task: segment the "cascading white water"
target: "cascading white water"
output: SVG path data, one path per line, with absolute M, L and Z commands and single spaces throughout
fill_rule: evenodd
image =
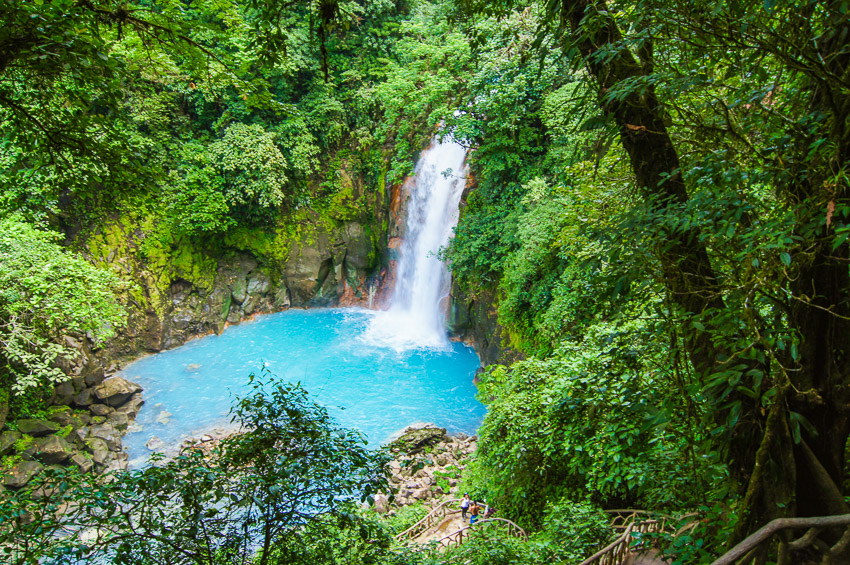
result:
M 408 202 L 406 230 L 396 271 L 395 285 L 388 309 L 375 315 L 365 335 L 366 340 L 379 342 L 397 349 L 406 349 L 418 347 L 444 347 L 448 343 L 445 324 L 445 299 L 449 294 L 450 278 L 445 265 L 437 256 L 439 249 L 447 244 L 458 219 L 458 207 L 465 183 L 464 174 L 465 148 L 446 138 L 441 144 L 435 141 L 422 154 L 417 164 Z

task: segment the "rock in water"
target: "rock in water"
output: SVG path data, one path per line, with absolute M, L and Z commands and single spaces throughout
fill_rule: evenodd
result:
M 115 376 L 108 379 L 93 389 L 96 397 L 102 402 L 110 406 L 116 407 L 122 405 L 126 402 L 135 394 L 142 391 L 142 387 L 119 376 Z
M 145 446 L 152 451 L 156 451 L 160 450 L 165 447 L 165 443 L 158 437 L 154 436 L 146 442 Z

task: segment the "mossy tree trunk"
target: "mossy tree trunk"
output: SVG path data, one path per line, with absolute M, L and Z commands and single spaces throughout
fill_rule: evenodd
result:
M 848 512 L 841 490 L 850 403 L 850 283 L 847 242 L 837 242 L 829 221 L 824 222 L 822 212 L 831 200 L 831 209 L 849 197 L 847 183 L 835 183 L 830 175 L 849 161 L 847 125 L 850 103 L 837 85 L 848 82 L 848 54 L 835 45 L 822 45 L 827 68 L 822 72 L 838 78 L 832 83 L 823 76 L 806 76 L 814 92 L 810 112 L 827 112 L 833 124 L 829 142 L 838 147 L 834 164 L 803 161 L 778 190 L 795 210 L 798 230 L 805 252 L 794 259 L 795 276 L 789 278 L 789 302 L 781 305 L 791 334 L 798 336 L 801 344 L 798 356 L 779 359 L 766 355 L 767 360 L 739 359 L 741 375 L 761 374 L 770 377 L 775 394 L 766 414 L 759 402 L 737 393 L 715 399 L 715 424 L 726 426 L 728 412 L 723 406 L 734 400 L 741 404 L 741 415 L 725 436 L 731 472 L 745 494 L 734 539 L 738 540 L 773 518 L 798 514 L 821 515 Z M 635 80 L 652 74 L 652 44 L 646 39 L 635 54 L 625 47 L 624 38 L 605 2 L 564 0 L 553 6 L 567 32 L 568 48 L 578 50 L 591 76 L 595 79 L 602 109 L 616 124 L 638 185 L 660 214 L 675 213 L 689 198 L 676 148 L 666 126 L 664 112 L 650 81 Z M 706 243 L 697 228 L 667 230 L 658 238 L 656 252 L 666 289 L 677 306 L 681 324 L 687 328 L 685 343 L 693 369 L 705 388 L 709 377 L 725 369 L 736 354 L 728 344 L 754 338 L 732 327 L 722 330 L 694 322 L 721 314 L 734 315 L 726 301 Z M 631 81 L 642 85 L 626 92 L 623 85 Z

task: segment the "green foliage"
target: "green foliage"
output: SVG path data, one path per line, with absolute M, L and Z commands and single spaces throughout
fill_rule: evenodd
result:
M 397 547 L 390 533 L 380 521 L 363 513 L 359 514 L 352 508 L 332 515 L 324 515 L 320 519 L 309 522 L 304 529 L 294 533 L 272 549 L 270 561 L 274 563 L 300 565 L 345 565 L 350 564 L 379 565 L 412 565 L 418 561 L 412 550 Z
M 256 563 L 280 562 L 276 551 L 287 551 L 296 540 L 307 540 L 316 531 L 333 531 L 366 556 L 387 545 L 387 536 L 370 522 L 351 515 L 351 504 L 365 500 L 383 485 L 384 456 L 368 451 L 360 433 L 338 428 L 324 409 L 310 401 L 301 386 L 251 376 L 251 392 L 234 403 L 233 418 L 242 425 L 242 433 L 223 440 L 210 456 L 194 449 L 140 470 L 114 474 L 109 481 L 65 470 L 48 472 L 16 493 L 7 493 L 0 509 L 0 524 L 14 523 L 16 527 L 0 527 L 0 550 L 6 557 L 3 561 L 18 564 L 39 562 L 72 563 L 101 553 L 117 563 L 242 563 L 256 557 Z M 316 542 L 323 548 L 333 539 L 329 534 Z M 32 495 L 45 484 L 53 485 L 41 495 Z M 59 515 L 56 509 L 68 503 L 70 509 Z M 361 538 L 359 528 L 370 528 L 365 540 Z M 95 538 L 85 535 L 89 528 L 98 529 Z M 18 520 L 23 515 L 33 516 L 33 520 Z M 379 542 L 373 548 L 367 541 Z
M 690 411 L 700 409 L 686 400 L 687 391 L 666 386 L 676 368 L 670 365 L 662 332 L 638 318 L 617 323 L 599 323 L 587 328 L 583 339 L 563 342 L 555 354 L 544 359 L 531 358 L 506 368 L 498 365 L 479 380 L 480 398 L 488 404 L 488 414 L 480 430 L 480 445 L 471 472 L 476 487 L 495 499 L 504 512 L 530 525 L 541 523 L 540 507 L 563 497 L 579 498 L 588 495 L 598 502 L 627 506 L 634 505 L 654 508 L 673 507 L 686 501 L 698 502 L 722 477 L 723 467 L 715 468 L 711 457 L 695 456 L 693 445 L 707 438 L 694 429 L 698 422 Z
M 498 528 L 487 527 L 470 531 L 470 539 L 460 546 L 443 551 L 435 551 L 425 559 L 425 563 L 499 565 L 534 565 L 540 563 L 579 563 L 597 550 L 610 535 L 609 521 L 605 514 L 590 504 L 564 499 L 538 508 L 538 512 L 544 515 L 542 529 L 532 535 L 527 542 L 504 536 Z
M 610 517 L 588 502 L 575 502 L 565 498 L 546 505 L 544 512 L 543 527 L 530 541 L 546 556 L 545 562 L 577 563 L 590 556 L 604 544 L 611 534 Z
M 93 267 L 82 258 L 69 252 L 56 243 L 58 235 L 40 230 L 16 217 L 6 217 L 0 221 L 0 316 L 0 342 L 2 346 L 2 371 L 11 377 L 11 388 L 16 392 L 62 380 L 67 376 L 53 363 L 60 358 L 67 358 L 76 354 L 71 348 L 54 340 L 62 332 L 89 333 L 96 342 L 108 339 L 123 322 L 124 314 L 113 293 L 121 284 L 113 274 Z

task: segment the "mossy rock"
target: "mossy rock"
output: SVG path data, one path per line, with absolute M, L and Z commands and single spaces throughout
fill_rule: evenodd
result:
M 430 447 L 443 441 L 446 439 L 446 429 L 434 427 L 421 427 L 406 430 L 398 439 L 392 442 L 390 446 L 393 451 L 397 450 L 410 455 L 419 453 Z
M 4 431 L 0 436 L 0 456 L 5 455 L 13 451 L 15 443 L 21 438 L 21 434 L 16 431 Z
M 32 419 L 21 419 L 16 421 L 16 426 L 21 433 L 35 437 L 40 437 L 55 433 L 60 429 L 60 425 L 54 422 L 44 420 Z

